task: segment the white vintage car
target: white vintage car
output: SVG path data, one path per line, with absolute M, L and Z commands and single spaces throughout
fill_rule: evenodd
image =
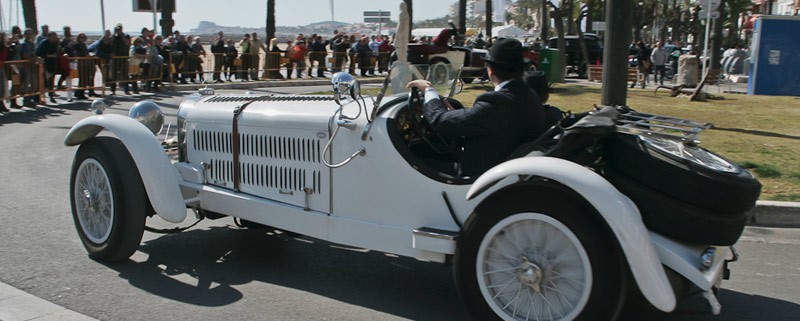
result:
M 607 108 L 564 118 L 537 141 L 522 145 L 514 157 L 477 177 L 458 177 L 441 171 L 432 162 L 447 162 L 449 155 L 440 155 L 441 144 L 422 119 L 418 92 L 382 96 L 389 81 L 377 98 L 363 98 L 357 81 L 342 73 L 333 77 L 334 95 L 218 95 L 207 89 L 185 98 L 178 112 L 176 151 L 169 155 L 154 133 L 161 129 L 160 110 L 151 102 L 142 102 L 130 109 L 134 118 L 110 114 L 93 115 L 79 122 L 69 131 L 64 144 L 78 147 L 72 168 L 70 188 L 73 218 L 79 235 L 90 256 L 103 262 L 128 259 L 139 247 L 146 221 L 158 218 L 179 224 L 192 212 L 200 218 L 234 217 L 250 226 L 263 225 L 327 241 L 453 265 L 457 288 L 466 308 L 476 320 L 610 320 L 621 311 L 674 310 L 678 299 L 693 291 L 704 293 L 714 314 L 720 311 L 714 294 L 735 255 L 732 247 L 744 228 L 745 214 L 754 204 L 760 190 L 759 182 L 737 165 L 696 146 L 696 134 L 704 125 L 680 119 L 639 113 L 622 108 Z M 702 191 L 715 183 L 726 195 Z

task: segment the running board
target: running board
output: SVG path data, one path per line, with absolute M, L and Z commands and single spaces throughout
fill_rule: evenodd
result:
M 458 232 L 425 227 L 421 227 L 413 230 L 413 248 L 433 252 L 447 254 L 454 254 L 456 247 L 456 237 L 458 236 Z

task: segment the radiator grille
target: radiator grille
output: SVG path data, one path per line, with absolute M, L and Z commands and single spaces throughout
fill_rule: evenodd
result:
M 324 210 L 329 207 L 327 202 L 330 174 L 329 170 L 322 162 L 322 149 L 324 141 L 316 136 L 316 132 L 301 130 L 277 129 L 268 133 L 266 128 L 241 127 L 239 135 L 239 188 L 241 192 L 301 206 L 306 206 L 306 191 L 315 196 L 311 200 L 312 208 Z M 233 189 L 234 173 L 232 135 L 229 128 L 216 125 L 209 125 L 201 128 L 195 127 L 189 136 L 190 142 L 189 161 L 195 163 L 203 162 L 207 164 L 207 183 Z

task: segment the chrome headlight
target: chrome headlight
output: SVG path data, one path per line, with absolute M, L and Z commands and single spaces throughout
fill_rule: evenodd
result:
M 91 104 L 91 108 L 90 108 L 95 114 L 99 115 L 104 113 L 108 106 L 107 105 L 103 99 L 97 99 L 99 100 L 94 100 Z
M 331 81 L 335 99 L 339 103 L 343 94 L 350 97 L 354 99 L 360 95 L 360 84 L 353 76 L 348 73 L 344 72 L 338 72 L 332 76 Z
M 145 126 L 156 136 L 162 129 L 164 122 L 164 114 L 158 104 L 151 100 L 143 100 L 132 106 L 129 112 L 128 116 L 135 119 Z

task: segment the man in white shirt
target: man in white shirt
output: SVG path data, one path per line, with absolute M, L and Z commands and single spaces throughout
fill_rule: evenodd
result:
M 662 85 L 664 84 L 664 80 L 666 72 L 666 64 L 670 57 L 670 53 L 664 48 L 663 43 L 659 41 L 656 44 L 656 48 L 653 49 L 651 55 L 651 61 L 654 67 L 654 82 L 657 81 Z

